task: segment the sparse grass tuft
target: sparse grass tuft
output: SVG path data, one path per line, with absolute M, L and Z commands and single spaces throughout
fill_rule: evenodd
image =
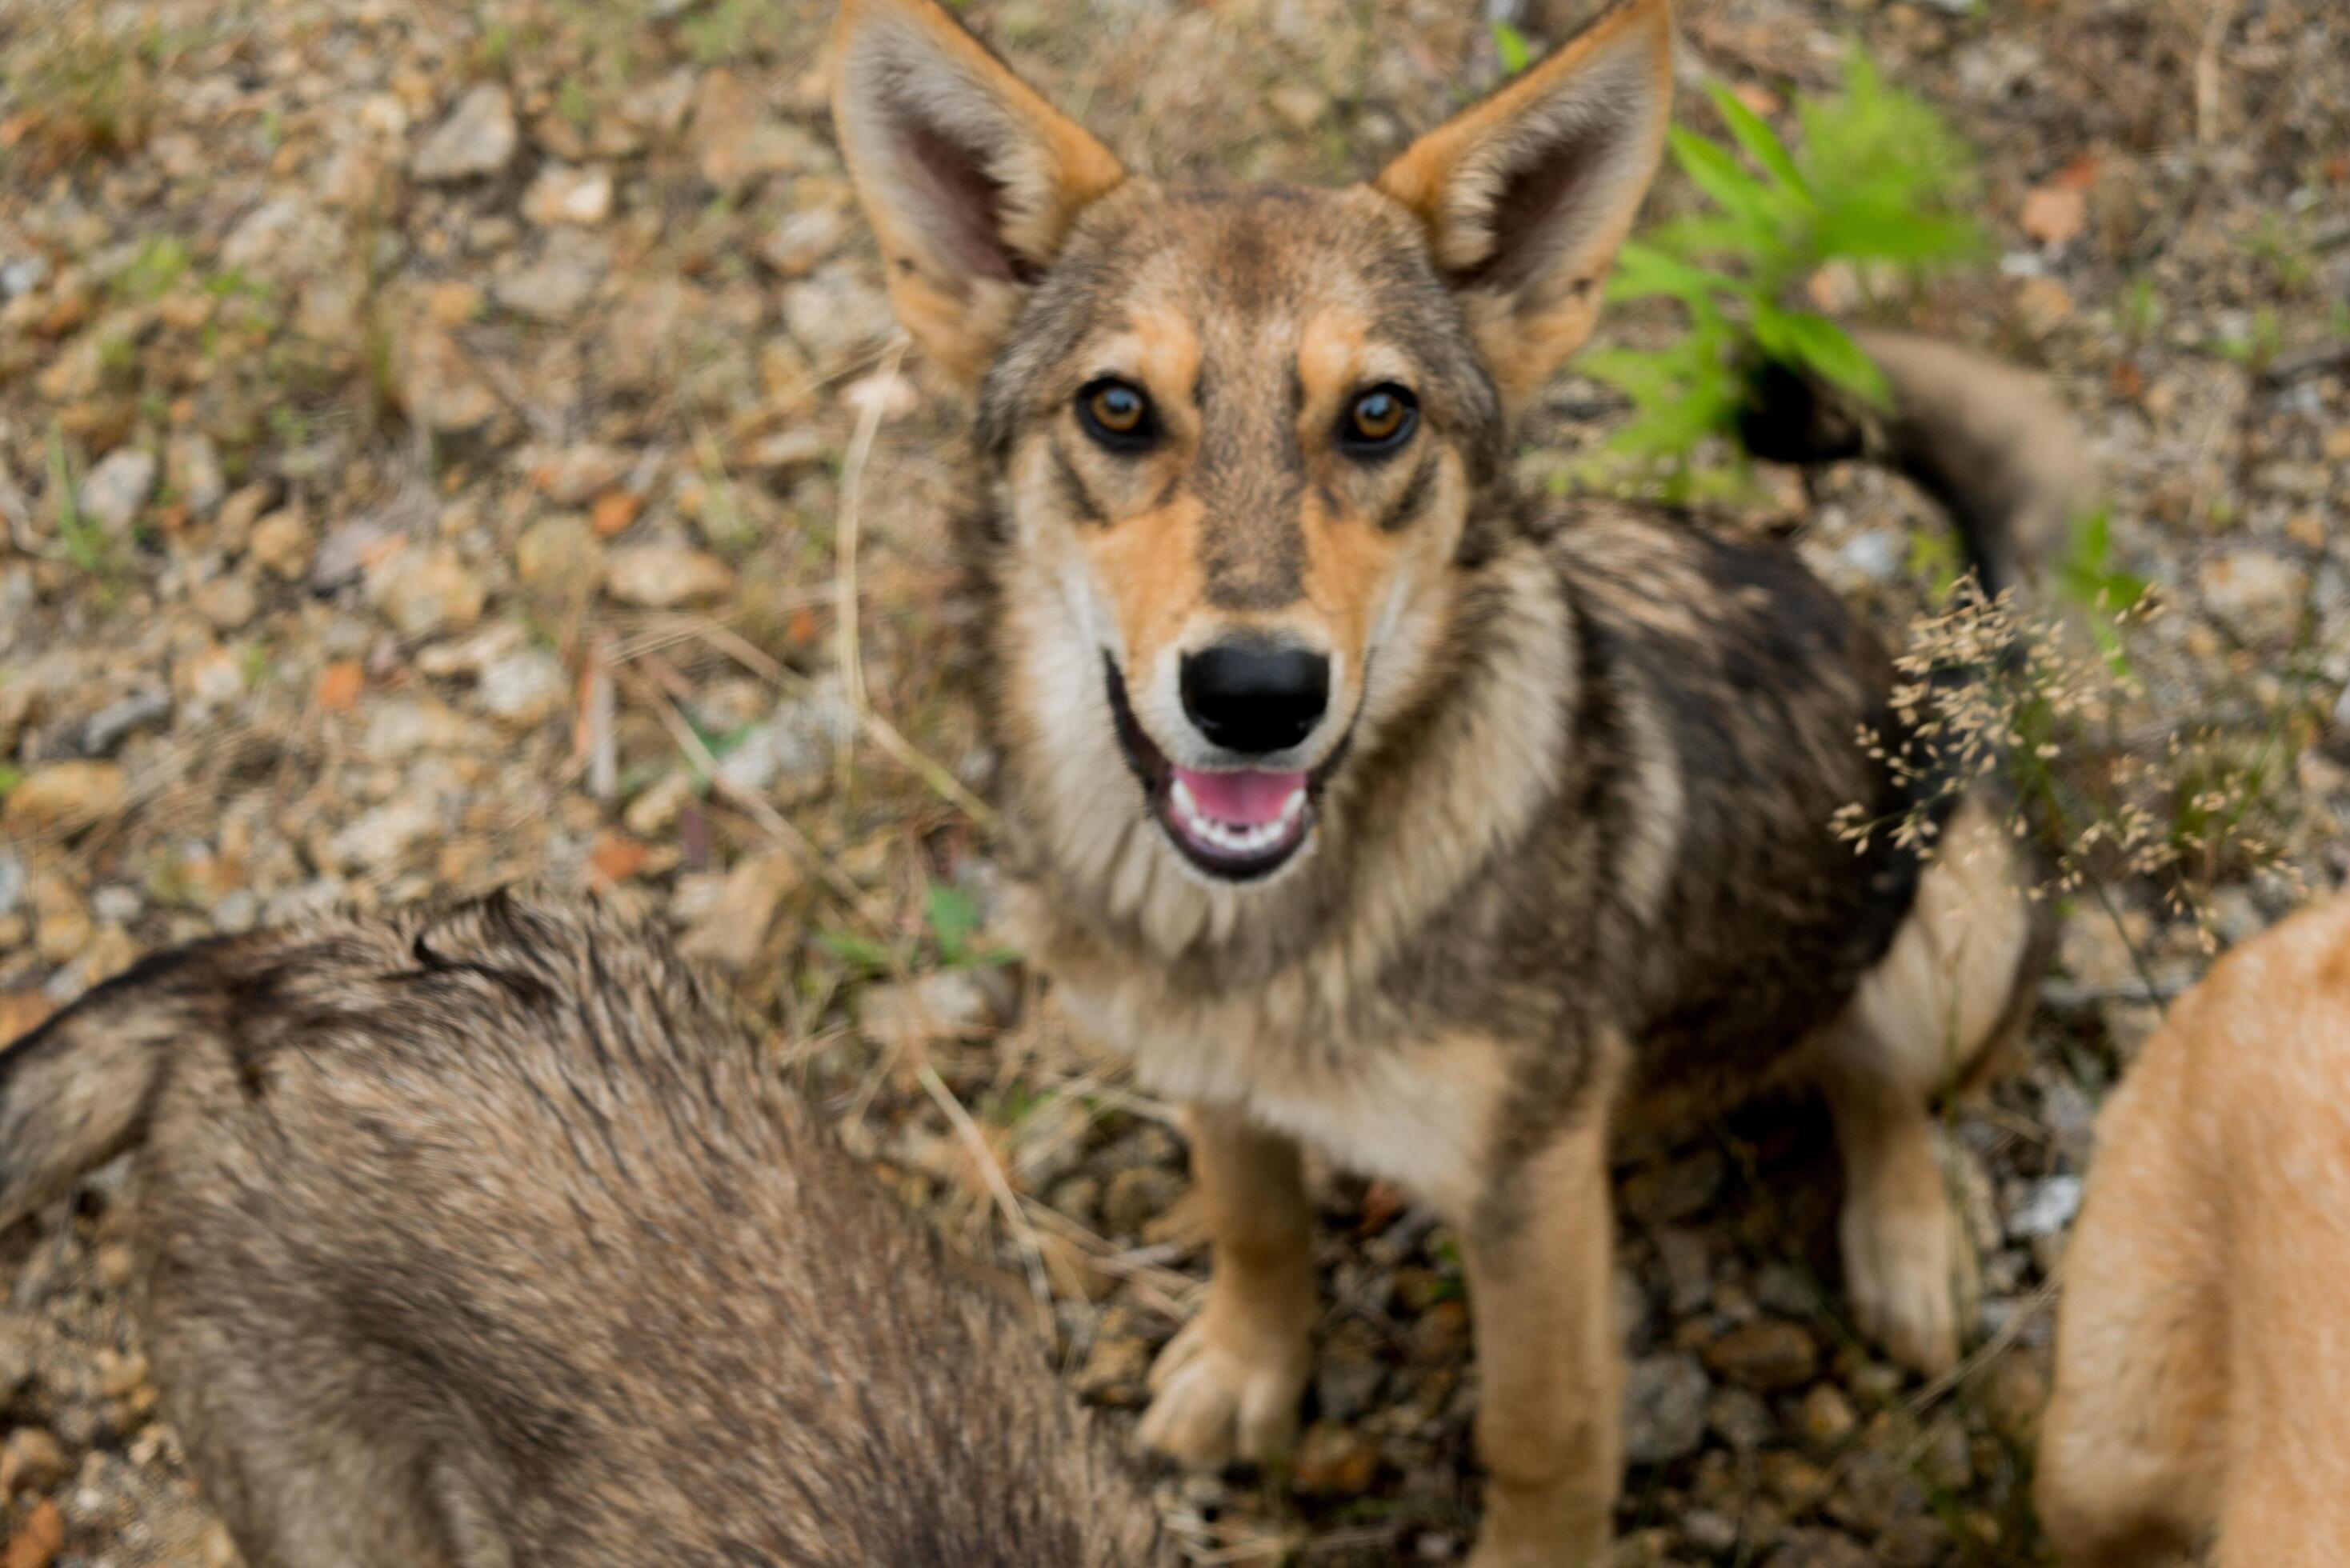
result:
M 1682 306 L 1690 326 L 1675 342 L 1656 350 L 1616 348 L 1586 356 L 1581 367 L 1631 397 L 1637 416 L 1610 441 L 1592 476 L 1655 487 L 1676 498 L 1743 487 L 1743 460 L 1730 441 L 1726 470 L 1711 466 L 1711 455 L 1734 431 L 1748 369 L 1758 357 L 1807 369 L 1865 396 L 1882 398 L 1882 377 L 1835 322 L 1789 303 L 1800 286 L 1832 268 L 1866 298 L 1888 286 L 1980 256 L 1986 241 L 1960 205 L 1975 185 L 1971 154 L 1928 104 L 1883 84 L 1863 52 L 1849 54 L 1841 95 L 1795 100 L 1804 137 L 1793 151 L 1753 109 L 1718 84 L 1708 90 L 1737 151 L 1680 126 L 1670 133 L 1674 159 L 1708 203 L 1706 210 L 1664 222 L 1625 247 L 1607 295 L 1612 302 L 1667 297 Z

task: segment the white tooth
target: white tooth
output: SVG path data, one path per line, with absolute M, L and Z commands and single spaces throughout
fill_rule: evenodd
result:
M 1282 825 L 1293 824 L 1304 812 L 1306 803 L 1306 792 L 1301 787 L 1292 792 L 1284 804 L 1279 820 Z
M 1189 821 L 1198 822 L 1202 815 L 1193 794 L 1185 780 L 1179 776 L 1174 781 L 1170 793 L 1171 803 L 1178 814 Z

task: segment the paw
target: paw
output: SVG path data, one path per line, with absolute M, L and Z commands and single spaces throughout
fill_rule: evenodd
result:
M 1848 1199 L 1840 1228 L 1846 1290 L 1857 1328 L 1895 1363 L 1923 1376 L 1938 1376 L 1955 1366 L 1960 1355 L 1961 1324 L 1971 1311 L 1974 1284 L 1973 1252 L 1955 1213 L 1938 1189 L 1929 1201 L 1873 1202 L 1860 1193 Z
M 1238 1461 L 1262 1463 L 1285 1455 L 1294 1441 L 1311 1359 L 1307 1336 L 1242 1336 L 1218 1327 L 1218 1315 L 1209 1311 L 1187 1324 L 1160 1354 L 1149 1376 L 1154 1397 L 1137 1431 L 1143 1446 L 1194 1471 L 1214 1471 Z

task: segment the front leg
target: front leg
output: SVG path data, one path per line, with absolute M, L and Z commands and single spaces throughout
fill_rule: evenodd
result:
M 1623 1370 L 1614 1309 L 1612 1220 L 1604 1099 L 1595 1097 L 1574 1126 L 1492 1186 L 1465 1226 L 1465 1256 L 1482 1392 L 1476 1425 L 1477 1452 L 1488 1474 L 1485 1519 L 1470 1568 L 1582 1568 L 1597 1561 L 1611 1539 L 1613 1506 L 1621 1482 Z
M 1308 1209 L 1298 1147 L 1294 1141 L 1257 1127 L 1231 1108 L 1193 1106 L 1187 1116 L 1193 1180 L 1204 1210 L 1212 1249 L 1207 1306 L 1163 1350 L 1149 1376 L 1154 1397 L 1138 1429 L 1145 1446 L 1194 1469 L 1218 1469 L 1238 1459 L 1262 1462 L 1285 1454 L 1295 1434 L 1299 1407 L 1310 1371 L 1311 1331 L 1316 1311 Z

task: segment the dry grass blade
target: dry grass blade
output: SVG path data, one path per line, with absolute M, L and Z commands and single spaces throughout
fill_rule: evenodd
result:
M 629 667 L 620 666 L 617 672 L 651 710 L 676 743 L 717 794 L 743 813 L 842 899 L 877 934 L 888 932 L 892 925 L 886 911 L 846 877 L 825 853 L 765 799 L 725 778 L 716 758 L 658 685 Z
M 1037 1236 L 1007 1178 L 1001 1162 L 981 1129 L 929 1062 L 922 1062 L 914 1075 L 953 1127 L 988 1189 L 1021 1253 L 1030 1289 L 1039 1311 L 1039 1329 L 1049 1336 L 1054 1331 L 1053 1296 Z
M 886 397 L 878 394 L 865 400 L 844 462 L 840 507 L 836 534 L 837 580 L 836 644 L 837 662 L 851 709 L 862 719 L 868 705 L 861 655 L 858 576 L 863 482 L 885 410 Z M 909 345 L 902 335 L 891 348 L 878 375 L 885 388 L 899 376 Z

